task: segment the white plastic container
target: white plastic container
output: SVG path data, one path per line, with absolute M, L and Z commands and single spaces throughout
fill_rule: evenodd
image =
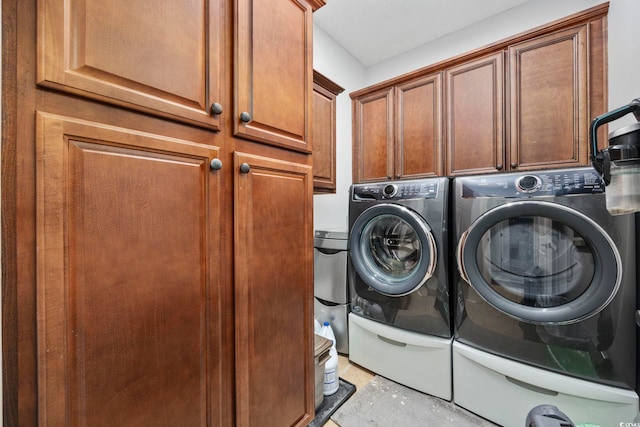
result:
M 638 183 L 640 179 L 640 164 L 628 164 L 623 167 L 615 164 L 617 162 L 611 162 L 610 173 L 611 178 L 610 183 L 606 188 L 605 194 L 606 196 L 606 209 L 613 215 L 620 215 L 632 213 L 640 211 L 640 187 Z
M 330 352 L 330 358 L 325 363 L 325 369 L 323 389 L 323 395 L 328 396 L 334 394 L 339 389 L 338 354 L 336 348 L 336 340 L 329 322 L 324 322 L 321 328 L 320 335 L 332 341 Z

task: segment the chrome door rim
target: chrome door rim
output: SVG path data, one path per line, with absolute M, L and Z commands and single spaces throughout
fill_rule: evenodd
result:
M 540 201 L 520 201 L 502 205 L 486 212 L 474 221 L 461 238 L 457 252 L 457 263 L 461 277 L 489 304 L 504 314 L 521 321 L 536 324 L 569 324 L 582 321 L 599 313 L 611 302 L 618 290 L 622 279 L 622 264 L 620 255 L 614 242 L 600 226 L 586 215 L 562 205 Z M 521 216 L 541 216 L 558 221 L 572 228 L 587 241 L 594 257 L 594 277 L 585 292 L 575 299 L 565 304 L 544 308 L 523 306 L 502 296 L 492 289 L 482 275 L 476 261 L 476 256 L 481 239 L 488 230 L 501 221 Z M 610 279 L 615 274 L 615 280 Z
M 369 286 L 382 294 L 390 296 L 401 296 L 409 294 L 423 285 L 427 280 L 433 276 L 437 262 L 437 247 L 431 230 L 426 221 L 414 211 L 404 206 L 393 204 L 381 204 L 370 207 L 358 216 L 351 229 L 349 250 L 353 267 L 361 279 Z M 384 215 L 394 216 L 405 222 L 417 233 L 421 246 L 421 258 L 416 269 L 404 280 L 400 280 L 392 284 L 384 280 L 384 277 L 370 260 L 371 256 L 365 248 L 362 242 L 362 234 L 369 223 Z

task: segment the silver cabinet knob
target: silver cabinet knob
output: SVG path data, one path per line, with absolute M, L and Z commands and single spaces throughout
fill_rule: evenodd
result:
M 216 115 L 222 114 L 223 110 L 222 105 L 216 102 L 212 104 L 210 109 L 211 113 L 211 114 Z
M 497 164 L 496 167 L 497 170 L 501 170 L 503 169 L 503 165 L 501 164 Z
M 511 168 L 516 168 L 518 166 L 517 163 L 513 162 L 510 164 Z
M 213 158 L 210 163 L 210 167 L 212 170 L 216 170 L 216 171 L 221 169 L 223 165 L 221 160 L 217 158 Z
M 240 121 L 244 122 L 242 123 L 248 123 L 250 120 L 251 122 L 251 115 L 247 112 L 242 112 L 240 115 Z
M 242 163 L 240 166 L 240 170 L 241 172 L 246 174 L 247 173 L 250 171 L 250 165 L 246 163 Z

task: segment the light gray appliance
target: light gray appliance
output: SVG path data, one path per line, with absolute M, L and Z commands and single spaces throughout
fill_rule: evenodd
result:
M 336 338 L 336 348 L 339 353 L 349 354 L 348 331 L 348 323 L 347 318 L 350 306 L 347 282 L 348 231 L 316 230 L 314 237 L 314 317 L 321 323 L 329 321 Z

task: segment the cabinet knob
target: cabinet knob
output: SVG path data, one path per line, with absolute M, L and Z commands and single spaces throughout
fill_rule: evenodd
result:
M 242 123 L 248 123 L 250 120 L 251 122 L 251 115 L 247 112 L 242 112 L 240 115 L 240 121 L 244 122 Z
M 210 163 L 210 167 L 212 170 L 216 170 L 216 171 L 221 169 L 223 165 L 221 160 L 217 158 L 213 158 Z
M 216 102 L 212 104 L 210 108 L 211 114 L 216 115 L 222 114 L 223 110 L 222 105 Z
M 503 165 L 501 164 L 497 164 L 496 167 L 497 170 L 501 170 L 503 169 Z
M 241 172 L 246 174 L 247 173 L 250 171 L 250 165 L 246 163 L 242 163 L 240 166 L 240 170 Z
M 387 175 L 387 179 L 390 180 L 392 179 L 392 176 L 391 175 Z
M 510 164 L 511 168 L 516 168 L 518 166 L 517 163 L 513 162 Z

